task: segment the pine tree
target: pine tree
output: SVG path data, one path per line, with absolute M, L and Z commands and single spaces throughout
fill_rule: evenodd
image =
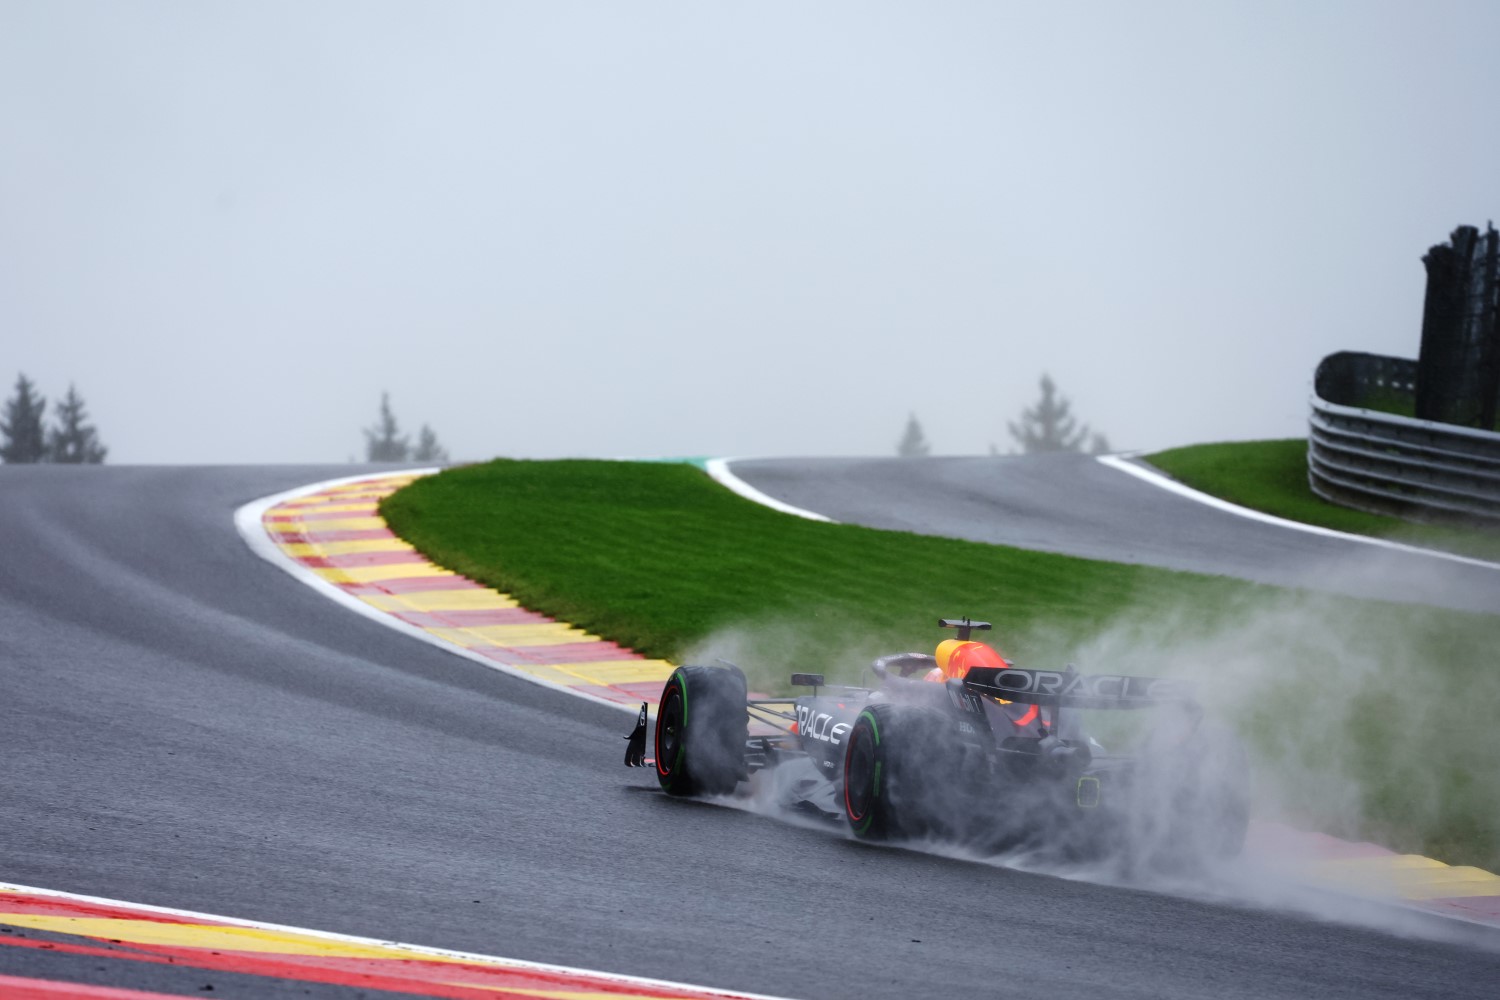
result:
M 417 444 L 412 456 L 415 461 L 427 463 L 445 463 L 449 461 L 449 454 L 439 443 L 436 435 L 427 424 L 423 424 L 420 430 Z
M 20 374 L 16 383 L 15 394 L 5 405 L 5 419 L 0 421 L 0 432 L 4 437 L 4 444 L 0 446 L 0 459 L 11 464 L 37 463 L 48 459 L 43 424 L 46 400 L 34 392 L 34 386 L 24 374 Z
M 899 457 L 907 458 L 927 456 L 930 452 L 930 447 L 920 425 L 912 412 L 909 419 L 902 437 L 897 446 L 897 453 Z
M 71 383 L 67 395 L 59 404 L 54 428 L 50 432 L 47 451 L 51 462 L 66 464 L 100 464 L 104 462 L 108 449 L 99 441 L 96 429 L 86 422 L 86 411 L 84 403 Z
M 1052 452 L 1083 452 L 1085 442 L 1089 442 L 1089 450 L 1096 454 L 1108 451 L 1109 445 L 1103 434 L 1092 432 L 1087 425 L 1080 425 L 1071 412 L 1071 405 L 1067 398 L 1060 395 L 1050 377 L 1044 374 L 1040 380 L 1041 398 L 1036 405 L 1023 411 L 1019 423 L 1008 423 L 1009 432 L 1025 453 Z
M 388 392 L 383 392 L 379 420 L 375 426 L 364 430 L 367 443 L 367 462 L 400 462 L 408 460 L 411 450 L 408 438 L 400 434 L 398 425 L 390 406 Z

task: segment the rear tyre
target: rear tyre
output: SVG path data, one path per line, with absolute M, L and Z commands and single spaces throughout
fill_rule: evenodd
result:
M 663 790 L 672 795 L 729 794 L 746 775 L 745 746 L 748 734 L 747 685 L 743 672 L 733 667 L 687 666 L 677 668 L 669 678 L 659 702 L 655 733 L 657 778 Z
M 848 827 L 857 838 L 872 840 L 921 837 L 948 833 L 957 763 L 963 755 L 944 716 L 930 710 L 888 703 L 873 703 L 859 713 L 848 736 L 845 755 L 843 799 Z

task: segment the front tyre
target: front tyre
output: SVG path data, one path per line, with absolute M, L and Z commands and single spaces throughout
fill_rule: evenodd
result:
M 748 735 L 747 686 L 743 673 L 735 667 L 685 666 L 677 668 L 669 678 L 659 702 L 655 733 L 657 778 L 664 791 L 675 796 L 729 794 L 746 775 L 745 746 Z

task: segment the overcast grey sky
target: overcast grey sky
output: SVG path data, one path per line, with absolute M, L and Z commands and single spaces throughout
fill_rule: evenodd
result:
M 0 0 L 0 388 L 25 371 L 54 400 L 75 381 L 117 462 L 341 461 L 360 456 L 383 389 L 406 430 L 430 422 L 454 456 L 891 454 L 912 410 L 941 454 L 1010 447 L 1005 423 L 1034 400 L 1043 371 L 1119 449 L 1303 434 L 1312 368 L 1339 348 L 1416 356 L 1425 278 L 1419 257 L 1454 228 L 1500 215 L 1500 3 L 1488 2 L 838 3 L 69 2 Z

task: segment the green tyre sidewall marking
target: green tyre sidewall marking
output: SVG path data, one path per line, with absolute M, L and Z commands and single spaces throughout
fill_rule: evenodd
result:
M 854 827 L 854 832 L 858 835 L 863 835 L 870 829 L 875 816 L 880 787 L 882 763 L 879 759 L 875 759 L 873 765 L 870 803 L 863 818 Z M 863 709 L 856 721 L 866 721 L 877 747 L 881 744 L 877 720 L 872 712 Z
M 879 798 L 881 781 L 882 761 L 877 758 L 874 763 L 872 782 L 872 801 Z M 861 718 L 868 719 L 869 727 L 874 738 L 875 746 L 879 748 L 881 741 L 877 719 L 873 713 L 866 709 L 861 712 Z
M 687 696 L 685 680 L 679 667 L 670 677 L 664 689 L 659 709 L 664 710 L 674 684 L 677 689 L 681 716 L 679 723 L 679 742 L 673 760 L 667 763 L 668 770 L 666 775 L 662 776 L 658 767 L 658 778 L 661 786 L 671 794 L 678 794 L 686 780 L 682 771 L 686 740 Z M 666 722 L 665 712 L 658 716 L 658 733 L 657 750 L 659 756 L 662 752 L 660 733 Z
M 672 775 L 679 780 L 685 780 L 677 776 L 681 775 L 687 739 L 688 719 L 688 702 L 686 678 L 681 669 L 674 673 L 674 678 L 677 684 L 681 706 L 681 716 L 679 724 L 679 744 L 673 766 Z

